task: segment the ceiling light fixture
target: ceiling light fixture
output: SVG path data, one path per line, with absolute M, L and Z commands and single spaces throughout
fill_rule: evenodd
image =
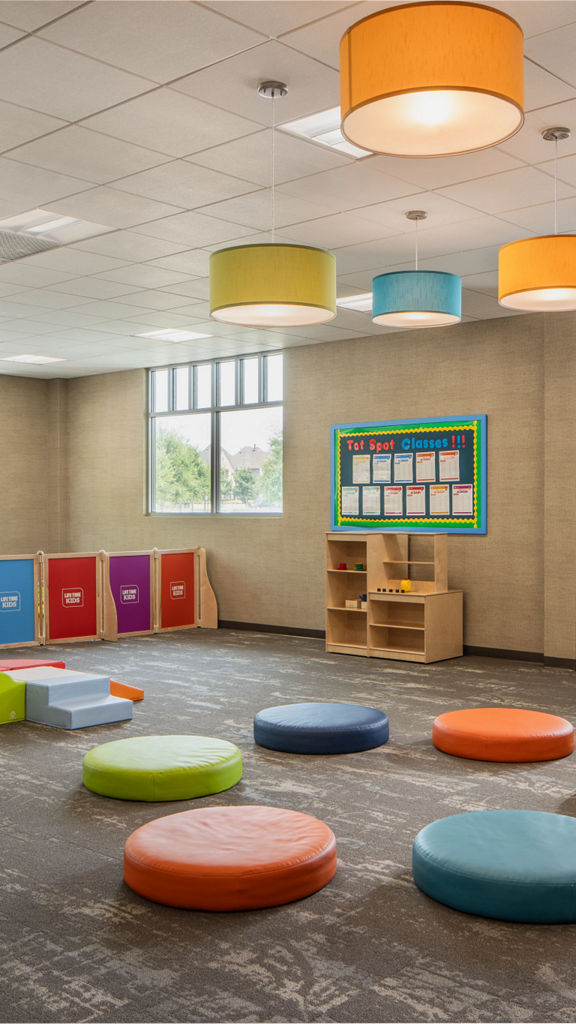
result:
M 570 137 L 570 129 L 563 127 L 545 129 L 541 134 L 544 140 L 555 142 L 554 181 L 554 235 L 534 237 L 513 242 L 502 247 L 499 252 L 498 302 L 504 307 L 527 312 L 576 310 L 576 234 L 558 235 L 557 185 L 557 143 Z
M 337 306 L 340 308 L 357 311 L 368 312 L 372 310 L 372 301 L 373 299 L 372 292 L 358 293 L 354 295 L 346 296 L 337 299 Z
M 451 325 L 461 321 L 462 280 L 454 274 L 435 271 L 423 271 L 418 269 L 418 223 L 427 218 L 427 212 L 420 210 L 413 210 L 406 213 L 407 219 L 416 223 L 415 253 L 415 270 L 394 272 L 380 275 L 373 279 L 373 303 L 372 318 L 375 323 L 390 327 L 419 328 Z
M 340 125 L 340 107 L 338 106 L 280 125 L 278 130 L 306 139 L 351 156 L 361 159 L 368 157 L 370 153 L 353 145 L 343 137 Z
M 178 343 L 203 339 L 213 336 L 209 334 L 192 332 L 179 329 L 163 329 L 149 332 L 147 332 L 135 335 L 135 337 L 147 338 L 160 341 L 168 341 L 174 343 Z
M 210 315 L 214 320 L 235 325 L 268 328 L 323 324 L 336 316 L 336 272 L 334 256 L 326 250 L 294 244 L 276 244 L 275 239 L 276 207 L 275 202 L 275 116 L 273 103 L 272 134 L 272 175 L 271 194 L 272 214 L 271 243 L 230 247 L 212 253 L 210 259 Z M 260 84 L 258 91 L 261 96 L 273 101 L 287 94 L 287 88 L 282 82 L 268 81 Z
M 51 357 L 42 355 L 28 354 L 22 354 L 9 357 L 1 357 L 3 362 L 4 361 L 33 364 L 44 364 L 65 361 L 65 359 L 58 357 Z
M 523 125 L 523 32 L 515 20 L 500 11 L 477 4 L 454 2 L 423 2 L 388 8 L 362 19 L 347 30 L 340 45 L 342 135 L 355 145 L 380 154 L 415 157 L 437 156 L 471 152 L 499 144 L 516 133 Z

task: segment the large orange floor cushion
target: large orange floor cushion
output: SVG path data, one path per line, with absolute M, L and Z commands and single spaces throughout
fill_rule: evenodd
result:
M 336 841 L 331 829 L 321 821 L 304 813 L 267 806 L 213 807 L 187 811 L 153 820 L 137 829 L 126 842 L 124 856 L 124 877 L 128 886 L 145 898 L 166 905 L 191 909 L 215 911 L 249 910 L 280 905 L 308 896 L 325 886 L 334 876 L 336 869 Z
M 531 762 L 558 759 L 571 754 L 574 749 L 574 729 L 570 722 L 560 716 L 524 709 L 488 707 L 468 709 L 441 714 L 435 721 L 433 727 L 433 743 L 441 751 L 460 757 L 479 760 L 503 762 Z

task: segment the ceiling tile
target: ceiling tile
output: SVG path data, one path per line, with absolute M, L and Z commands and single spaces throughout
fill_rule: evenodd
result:
M 159 167 L 126 177 L 114 184 L 116 189 L 158 200 L 163 200 L 169 197 L 171 203 L 186 209 L 195 208 L 255 190 L 253 183 L 182 160 L 174 160 Z
M 267 130 L 205 150 L 190 158 L 193 163 L 217 170 L 226 171 L 232 169 L 241 178 L 260 185 L 269 185 L 272 177 L 272 132 Z M 312 174 L 351 165 L 351 159 L 336 151 L 315 143 L 302 140 L 278 130 L 275 138 L 276 160 L 276 182 L 281 183 Z
M 554 182 L 550 176 L 532 167 L 525 167 L 475 181 L 452 186 L 442 190 L 442 194 L 457 201 L 468 205 L 472 208 L 489 213 L 497 213 L 540 202 L 545 198 L 554 195 Z M 571 194 L 575 188 L 571 186 L 559 181 L 558 190 L 559 196 L 564 197 Z
M 334 68 L 339 69 L 339 45 L 342 36 L 350 26 L 365 17 L 380 10 L 397 5 L 393 2 L 356 3 L 317 22 L 288 33 L 282 37 L 283 41 L 296 49 L 313 57 Z
M 366 161 L 367 166 L 378 170 L 382 173 L 426 189 L 435 189 L 509 170 L 522 166 L 520 161 L 497 148 L 493 148 L 482 151 L 458 156 L 430 158 L 406 159 L 387 156 L 375 156 Z
M 180 243 L 171 242 L 165 239 L 155 238 L 146 238 L 141 234 L 128 231 L 118 231 L 99 238 L 90 239 L 79 244 L 78 248 L 105 256 L 115 257 L 118 262 L 142 262 L 170 255 L 181 250 L 184 246 Z
M 65 125 L 65 121 L 21 107 L 0 100 L 0 121 L 2 125 L 2 132 L 0 142 L 1 152 L 7 151 L 22 144 L 51 132 Z
M 527 59 L 524 63 L 525 71 L 525 110 L 530 111 L 575 98 L 576 88 L 566 83 L 560 78 Z
M 134 264 L 118 269 L 105 272 L 101 277 L 107 281 L 132 286 L 133 291 L 137 289 L 167 287 L 189 281 L 188 275 L 149 264 Z
M 155 166 L 166 161 L 162 154 L 76 126 L 71 126 L 12 150 L 9 154 L 10 159 L 50 170 L 68 174 L 92 183 L 105 183 Z
M 19 163 L 4 157 L 0 159 L 0 195 L 1 199 L 15 205 L 14 214 L 29 209 L 44 208 L 53 201 L 85 190 L 90 187 L 88 183 L 79 179 Z
M 137 16 L 131 4 L 100 1 L 85 6 L 40 32 L 46 39 L 160 83 L 180 77 L 206 65 L 219 62 L 261 41 L 261 33 L 236 24 L 196 3 L 167 3 L 162 0 L 148 0 Z
M 276 41 L 267 41 L 222 63 L 215 64 L 180 80 L 172 88 L 233 112 L 269 127 L 275 118 L 277 124 L 339 105 L 339 76 L 336 71 Z M 273 101 L 260 97 L 257 90 L 259 83 L 271 79 L 283 82 L 288 86 L 287 96 Z
M 529 112 L 526 116 L 525 123 L 521 131 L 514 137 L 502 144 L 501 149 L 529 163 L 534 163 L 538 164 L 550 159 L 554 152 L 554 144 L 543 139 L 541 133 L 544 129 L 555 126 L 566 126 L 571 129 L 571 137 L 558 144 L 560 156 L 567 156 L 576 153 L 576 99 Z
M 81 277 L 75 279 L 69 280 L 57 285 L 52 286 L 53 290 L 62 292 L 68 294 L 80 295 L 92 299 L 109 299 L 121 296 L 129 293 L 134 290 L 132 285 L 120 284 L 115 282 L 94 277 Z
M 305 3 L 300 0 L 284 0 L 280 3 L 263 3 L 258 0 L 218 0 L 218 2 L 208 2 L 203 5 L 246 26 L 257 30 L 267 36 L 273 38 L 301 26 L 329 15 L 343 8 L 350 7 L 350 0 L 338 3 L 325 0 L 309 0 Z
M 205 207 L 203 211 L 207 215 L 216 217 L 252 228 L 265 230 L 271 228 L 273 215 L 272 210 L 272 198 L 270 189 L 263 189 L 257 192 Z M 279 227 L 302 222 L 329 213 L 329 210 L 323 209 L 321 205 L 276 192 L 274 197 L 275 225 Z
M 319 246 L 331 249 L 347 245 L 352 245 L 362 241 L 369 241 L 382 237 L 382 230 L 379 225 L 372 224 L 367 220 L 348 214 L 335 214 L 329 216 L 284 228 L 279 229 L 278 235 L 300 244 Z
M 86 127 L 174 157 L 182 157 L 258 130 L 259 126 L 253 122 L 224 111 L 167 88 L 162 88 L 92 117 L 85 121 Z
M 545 2 L 534 2 L 534 0 L 504 0 L 504 2 L 497 2 L 490 5 L 507 13 L 520 24 L 526 37 L 539 34 L 569 23 L 576 20 L 576 5 L 570 0 L 545 0 Z
M 24 3 L 20 0 L 2 0 L 0 7 L 1 18 L 5 22 L 27 31 L 32 31 L 54 19 L 67 14 L 80 5 L 85 0 L 76 0 L 76 2 L 66 2 L 66 0 L 28 0 Z
M 227 224 L 221 220 L 191 211 L 182 213 L 143 225 L 139 227 L 137 233 L 158 239 L 164 239 L 188 246 L 192 243 L 199 247 L 211 242 L 216 243 L 235 238 L 239 238 L 248 233 L 247 229 L 238 224 Z
M 309 176 L 283 184 L 280 192 L 320 204 L 324 208 L 339 212 L 349 210 L 399 197 L 416 194 L 421 190 L 419 186 L 391 177 L 368 165 L 363 160 L 340 168 Z
M 65 248 L 52 250 L 25 259 L 25 264 L 56 270 L 69 275 L 70 279 L 79 275 L 87 275 L 100 273 L 107 270 L 115 269 L 122 266 L 125 261 L 81 251 L 74 246 L 70 246 Z
M 554 202 L 549 202 L 544 204 L 536 205 L 521 209 L 506 211 L 506 221 L 524 227 L 537 234 L 554 234 Z M 576 233 L 576 197 L 558 201 L 558 228 L 561 233 Z
M 38 38 L 28 37 L 4 51 L 0 64 L 0 99 L 20 104 L 49 115 L 67 120 L 76 120 L 110 105 L 121 102 L 150 88 L 150 82 L 61 48 Z
M 525 51 L 528 57 L 547 69 L 553 68 L 554 74 L 576 87 L 576 63 L 574 57 L 576 46 L 576 17 L 571 24 L 566 25 L 553 31 L 549 31 L 525 41 Z
M 136 196 L 128 195 L 111 187 L 101 186 L 51 204 L 51 210 L 64 215 L 108 225 L 110 227 L 130 227 L 159 219 L 179 211 L 179 207 Z
M 174 309 L 184 304 L 185 300 L 180 296 L 165 292 L 150 290 L 144 291 L 134 292 L 123 297 L 123 303 L 129 305 L 137 306 L 141 309 L 155 309 L 159 310 L 170 309 Z
M 414 206 L 410 207 L 406 197 L 386 201 L 386 202 L 362 207 L 354 211 L 354 215 L 380 226 L 383 232 L 392 235 L 406 232 L 416 238 L 416 222 L 407 220 L 406 214 L 411 207 L 427 213 L 426 218 L 418 223 L 418 231 L 435 228 L 445 224 L 470 219 L 471 213 L 470 208 L 435 192 L 419 192 L 414 198 Z
M 180 272 L 186 275 L 199 276 L 204 276 L 208 274 L 210 253 L 202 249 L 192 249 L 187 251 L 183 251 L 173 255 L 152 260 L 149 265 L 175 271 Z
M 29 290 L 18 295 L 17 301 L 25 306 L 36 306 L 46 310 L 55 309 L 72 309 L 81 307 L 90 300 L 77 295 L 68 295 L 56 292 L 46 288 L 47 289 Z M 29 310 L 27 315 L 31 315 Z
M 0 49 L 9 45 L 22 37 L 24 33 L 20 30 L 18 30 L 0 21 Z M 0 7 L 0 16 L 2 12 L 1 5 Z

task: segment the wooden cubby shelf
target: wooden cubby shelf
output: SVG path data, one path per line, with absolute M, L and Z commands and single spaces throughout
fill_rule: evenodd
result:
M 413 535 L 375 533 L 327 533 L 327 614 L 326 649 L 330 652 L 420 662 L 431 662 L 462 656 L 462 591 L 448 590 L 447 555 L 447 535 L 434 535 L 423 540 L 418 534 L 418 542 L 433 545 L 433 558 L 410 558 L 410 546 Z M 401 581 L 407 578 L 412 582 L 410 592 L 401 592 Z M 361 600 L 367 607 L 347 607 L 345 603 Z

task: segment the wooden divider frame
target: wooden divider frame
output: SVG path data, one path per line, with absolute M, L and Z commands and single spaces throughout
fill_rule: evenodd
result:
M 33 554 L 0 556 L 0 561 L 32 560 L 33 564 L 34 606 L 34 640 L 5 644 L 0 644 L 0 649 L 25 646 L 30 646 L 98 640 L 115 641 L 121 636 L 145 635 L 197 627 L 218 629 L 218 610 L 217 601 L 207 573 L 206 550 L 199 546 L 194 548 L 174 549 L 162 549 L 154 548 L 147 551 L 109 552 L 74 552 L 50 554 L 40 551 Z M 50 636 L 49 566 L 50 560 L 94 558 L 96 570 L 96 632 L 87 635 L 55 638 Z M 117 612 L 110 584 L 110 557 L 148 555 L 150 559 L 150 592 L 151 596 L 150 629 L 141 631 L 118 633 Z M 194 557 L 194 622 L 186 625 L 162 627 L 161 588 L 161 561 L 163 555 L 192 553 Z
M 23 554 L 0 556 L 0 561 L 6 562 L 21 561 L 33 561 L 33 591 L 34 613 L 34 640 L 18 641 L 14 643 L 0 644 L 0 649 L 7 649 L 24 646 L 35 646 L 43 644 L 43 587 L 41 581 L 41 551 L 34 554 Z
M 103 638 L 102 585 L 102 578 L 100 552 L 75 552 L 51 554 L 40 552 L 42 568 L 43 590 L 44 594 L 43 601 L 43 638 L 42 642 L 44 645 L 87 641 Z M 71 637 L 61 637 L 51 638 L 50 633 L 50 605 L 49 596 L 50 578 L 49 563 L 54 560 L 73 559 L 81 558 L 94 558 L 96 570 L 96 629 L 94 633 Z
M 217 601 L 207 573 L 206 550 L 202 547 L 198 546 L 190 549 L 153 549 L 155 567 L 155 598 L 154 629 L 155 633 L 200 627 L 205 628 L 218 628 L 218 610 Z M 163 555 L 180 554 L 190 553 L 194 554 L 195 622 L 189 625 L 162 627 L 161 586 L 161 560 Z

